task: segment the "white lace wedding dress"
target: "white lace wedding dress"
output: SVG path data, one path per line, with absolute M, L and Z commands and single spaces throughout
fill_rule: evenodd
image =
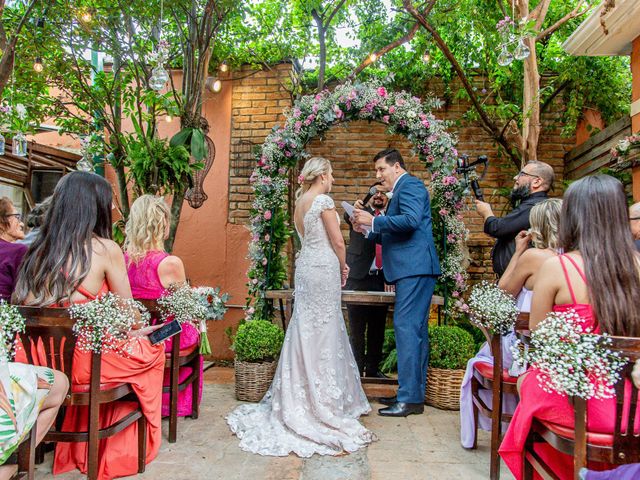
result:
M 302 247 L 296 261 L 294 311 L 289 325 L 272 385 L 260 403 L 241 405 L 228 415 L 227 421 L 231 429 L 240 439 L 240 447 L 246 451 L 273 456 L 285 456 L 292 452 L 301 457 L 309 457 L 314 454 L 331 455 L 355 451 L 374 440 L 376 436 L 359 423 L 358 416 L 370 412 L 370 406 L 362 389 L 357 366 L 349 342 L 341 309 L 340 269 L 338 259 L 332 248 L 321 217 L 322 211 L 335 208 L 332 199 L 326 195 L 317 195 L 303 220 L 305 234 L 302 240 Z

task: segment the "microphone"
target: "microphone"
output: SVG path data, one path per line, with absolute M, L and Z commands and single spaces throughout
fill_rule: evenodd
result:
M 368 192 L 362 201 L 363 205 L 366 205 L 369 200 L 379 191 L 376 187 L 376 186 L 380 185 L 380 182 L 376 182 L 370 187 Z

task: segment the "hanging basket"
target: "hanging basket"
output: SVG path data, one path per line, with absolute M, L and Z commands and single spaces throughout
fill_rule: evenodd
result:
M 426 404 L 439 409 L 448 410 L 459 410 L 460 406 L 460 391 L 465 371 L 464 369 L 456 370 L 435 368 L 429 367 L 428 372 L 427 385 L 425 397 Z
M 277 361 L 267 362 L 246 362 L 234 360 L 235 378 L 235 392 L 237 400 L 252 402 L 259 402 L 263 397 L 269 388 L 273 379 L 277 365 Z

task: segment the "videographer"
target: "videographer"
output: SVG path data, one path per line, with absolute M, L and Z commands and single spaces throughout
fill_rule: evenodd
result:
M 489 203 L 476 200 L 476 207 L 478 214 L 482 216 L 484 221 L 484 232 L 497 239 L 492 251 L 492 260 L 494 272 L 500 277 L 504 273 L 515 250 L 515 237 L 519 232 L 530 228 L 529 215 L 531 208 L 536 204 L 549 197 L 547 193 L 553 184 L 554 174 L 552 167 L 546 163 L 538 161 L 529 161 L 514 178 L 515 182 L 510 197 L 511 203 L 515 207 L 507 216 L 499 218 L 495 216 Z

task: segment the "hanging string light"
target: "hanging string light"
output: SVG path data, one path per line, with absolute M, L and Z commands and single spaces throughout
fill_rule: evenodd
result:
M 430 53 L 428 49 L 426 49 L 422 57 L 423 62 L 425 63 L 429 63 L 431 59 L 430 57 Z
M 220 72 L 225 73 L 227 72 L 229 68 L 227 63 L 225 62 L 227 61 L 224 61 L 220 64 L 219 68 Z
M 44 68 L 42 61 L 42 58 L 38 56 L 38 58 L 37 56 L 33 65 L 33 68 L 35 72 L 39 73 L 43 72 Z
M 369 55 L 369 59 L 371 63 L 375 63 L 378 58 L 378 55 L 374 52 L 373 52 Z

